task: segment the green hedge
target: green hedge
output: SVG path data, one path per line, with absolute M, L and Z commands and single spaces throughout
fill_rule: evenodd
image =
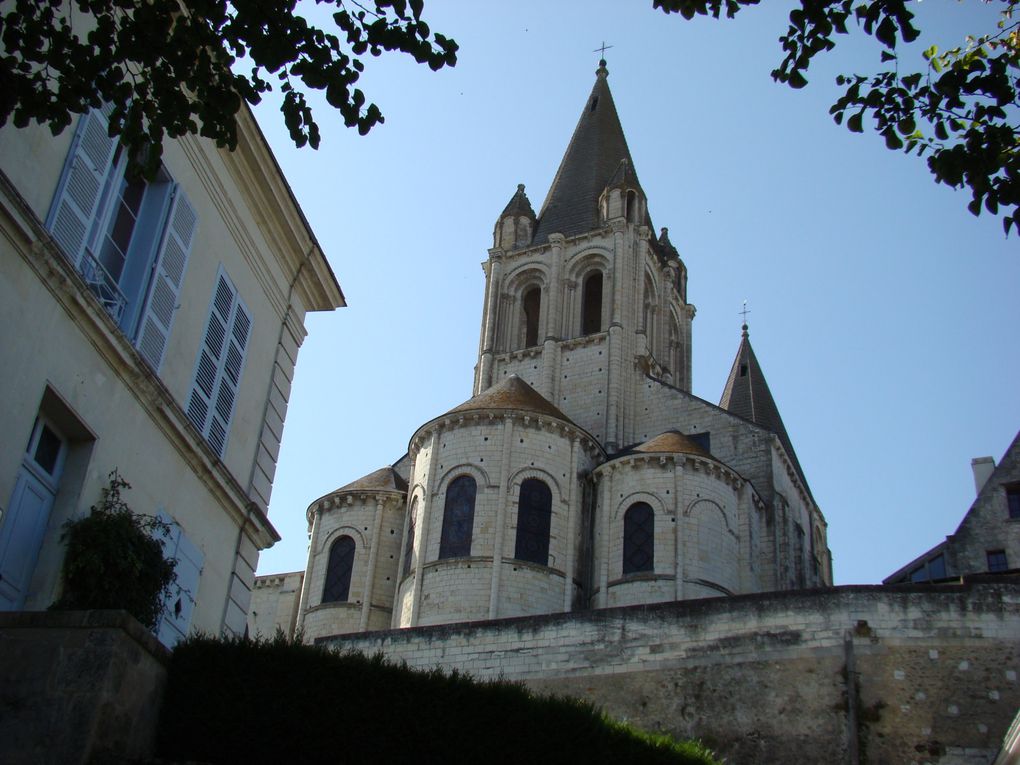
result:
M 226 641 L 195 637 L 178 645 L 173 652 L 160 727 L 159 754 L 161 758 L 216 763 L 408 763 L 457 762 L 550 764 L 561 763 L 658 763 L 707 765 L 716 762 L 701 745 L 643 733 L 606 718 L 590 704 L 568 699 L 533 695 L 518 683 L 474 681 L 459 673 L 414 671 L 359 654 L 339 654 L 278 639 L 270 641 Z

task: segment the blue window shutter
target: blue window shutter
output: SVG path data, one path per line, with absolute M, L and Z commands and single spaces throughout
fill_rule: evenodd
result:
M 166 225 L 154 265 L 152 283 L 143 314 L 137 341 L 137 347 L 141 355 L 156 372 L 160 368 L 172 326 L 178 297 L 197 224 L 197 214 L 179 185 L 175 187 Z
M 101 110 L 93 110 L 80 118 L 57 191 L 47 217 L 46 226 L 57 243 L 71 262 L 77 265 L 85 248 L 99 205 L 106 179 L 110 171 L 117 140 L 109 137 L 107 118 Z
M 164 610 L 155 629 L 157 637 L 165 646 L 172 647 L 187 635 L 190 628 L 201 575 L 204 556 L 199 548 L 191 541 L 176 522 L 164 512 L 160 512 L 158 517 L 169 526 L 169 531 L 162 536 L 165 557 L 175 559 L 177 563 L 175 570 L 177 579 L 164 601 Z
M 222 270 L 218 277 L 203 342 L 199 352 L 194 381 L 187 406 L 187 414 L 218 456 L 223 456 L 238 390 L 252 324 L 251 315 L 238 297 L 236 291 Z

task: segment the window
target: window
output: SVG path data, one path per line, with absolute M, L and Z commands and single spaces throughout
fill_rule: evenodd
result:
M 945 558 L 941 554 L 927 561 L 928 573 L 929 579 L 934 580 L 945 578 L 947 574 L 946 575 Z
M 597 333 L 602 330 L 602 303 L 603 277 L 601 271 L 596 271 L 587 276 L 583 281 L 582 292 L 582 308 L 581 335 L 587 335 Z
M 405 541 L 403 564 L 403 571 L 402 575 L 405 577 L 409 575 L 412 565 L 412 558 L 414 549 L 417 506 L 417 498 L 415 498 L 410 511 L 407 537 Z
M 993 573 L 1002 572 L 1008 569 L 1006 554 L 1004 550 L 990 550 L 986 552 L 988 572 Z
M 340 537 L 331 545 L 327 563 L 327 567 L 321 603 L 346 602 L 349 596 L 356 546 L 352 537 L 345 535 Z
M 457 478 L 449 484 L 446 494 L 439 554 L 439 559 L 470 556 L 476 488 L 476 482 L 472 477 L 464 475 Z
M 649 504 L 642 502 L 637 502 L 626 511 L 624 518 L 623 571 L 623 575 L 654 570 L 654 512 Z
M 552 495 L 549 487 L 541 480 L 532 478 L 521 482 L 518 510 L 517 531 L 514 558 L 535 563 L 548 566 L 550 536 Z
M 522 307 L 524 326 L 524 347 L 531 347 L 537 345 L 539 341 L 539 321 L 541 305 L 541 288 L 536 286 L 527 290 L 524 294 L 522 302 Z
M 223 457 L 244 362 L 252 321 L 250 316 L 229 279 L 221 268 L 219 273 L 210 308 L 203 343 L 199 351 L 194 378 L 186 410 L 190 419 L 218 457 Z
M 1006 492 L 1008 511 L 1008 517 L 1011 519 L 1020 519 L 1020 486 L 1010 486 L 1006 488 Z
M 107 118 L 103 110 L 95 110 L 81 117 L 46 224 L 58 246 L 78 270 L 101 305 L 136 346 L 144 359 L 158 372 L 171 329 L 183 276 L 197 225 L 197 215 L 180 188 L 162 167 L 152 181 L 127 176 L 127 159 L 116 140 L 107 136 Z
M 199 583 L 203 567 L 204 556 L 200 549 L 191 541 L 177 522 L 164 512 L 158 512 L 158 518 L 168 525 L 168 530 L 162 533 L 163 552 L 166 558 L 176 561 L 175 571 L 177 578 L 169 593 L 165 596 L 164 609 L 154 629 L 157 638 L 166 646 L 172 647 L 188 634 L 199 588 Z

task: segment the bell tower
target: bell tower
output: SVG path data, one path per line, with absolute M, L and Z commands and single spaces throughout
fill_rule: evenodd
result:
M 690 392 L 691 324 L 695 309 L 686 302 L 687 271 L 665 229 L 655 238 L 645 193 L 640 184 L 609 87 L 606 61 L 601 60 L 592 89 L 539 214 L 535 213 L 521 184 L 496 222 L 488 260 L 483 264 L 486 282 L 474 391 L 476 395 L 516 373 L 612 452 L 636 441 L 634 412 L 642 379 L 648 375 Z

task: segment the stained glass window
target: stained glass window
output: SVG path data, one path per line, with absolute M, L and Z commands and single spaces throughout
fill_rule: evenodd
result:
M 654 512 L 649 504 L 642 502 L 637 502 L 624 513 L 623 575 L 654 570 Z
M 323 592 L 322 602 L 347 602 L 349 595 L 355 552 L 355 541 L 349 536 L 345 535 L 336 540 L 331 546 L 328 560 L 326 576 Z
M 447 488 L 440 545 L 439 558 L 465 557 L 471 555 L 471 542 L 476 491 L 476 482 L 472 477 L 464 475 L 457 478 L 451 482 Z
M 552 499 L 549 487 L 541 480 L 532 478 L 524 481 L 521 486 L 518 509 L 517 532 L 514 558 L 548 566 Z

